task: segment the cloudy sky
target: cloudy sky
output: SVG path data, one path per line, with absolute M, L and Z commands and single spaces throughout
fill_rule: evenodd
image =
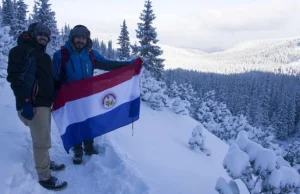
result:
M 152 0 L 154 12 L 157 17 L 154 23 L 158 33 L 158 38 L 161 44 L 183 47 L 206 49 L 214 47 L 228 48 L 241 41 L 247 40 L 271 38 L 279 38 L 300 36 L 300 0 Z M 132 41 L 135 37 L 135 30 L 139 21 L 139 16 L 144 6 L 144 0 L 49 0 L 52 4 L 52 8 L 56 13 L 56 17 L 59 27 L 66 23 L 71 25 L 82 24 L 86 25 L 92 32 L 93 37 L 98 37 L 101 39 L 109 39 L 116 40 L 120 32 L 120 26 L 125 18 L 127 22 Z M 24 0 L 29 5 L 31 11 L 34 0 Z

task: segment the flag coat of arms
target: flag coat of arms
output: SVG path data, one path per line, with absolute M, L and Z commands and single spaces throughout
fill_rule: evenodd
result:
M 104 134 L 134 122 L 139 119 L 140 107 L 140 81 L 142 69 L 142 63 L 136 60 L 133 64 L 120 68 L 110 72 L 79 81 L 73 82 L 66 85 L 62 85 L 52 108 L 52 116 L 59 130 L 65 150 L 69 153 L 69 150 L 75 145 Z

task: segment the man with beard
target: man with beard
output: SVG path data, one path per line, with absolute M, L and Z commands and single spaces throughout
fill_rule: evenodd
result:
M 67 187 L 67 183 L 59 181 L 56 177 L 51 176 L 50 170 L 57 171 L 64 170 L 65 166 L 64 164 L 59 165 L 52 161 L 50 161 L 49 154 L 49 150 L 51 146 L 50 128 L 51 122 L 51 107 L 54 100 L 54 81 L 52 71 L 52 62 L 50 56 L 45 53 L 47 44 L 50 40 L 51 31 L 46 25 L 39 23 L 34 23 L 29 26 L 27 31 L 23 32 L 18 38 L 16 46 L 10 50 L 8 62 L 8 72 L 7 81 L 11 83 L 11 87 L 14 93 L 16 100 L 16 107 L 19 117 L 24 124 L 30 128 L 31 137 L 32 137 L 34 161 L 39 180 L 40 185 L 49 190 L 60 190 Z
M 70 31 L 69 39 L 61 49 L 55 53 L 53 58 L 54 70 L 54 75 L 56 82 L 56 87 L 58 91 L 61 84 L 66 83 L 70 81 L 76 81 L 85 79 L 93 76 L 93 72 L 94 68 L 103 70 L 108 71 L 128 65 L 132 62 L 130 61 L 117 61 L 109 60 L 105 58 L 96 51 L 92 49 L 92 41 L 90 37 L 90 32 L 85 26 L 81 25 L 77 25 Z M 82 143 L 80 143 L 72 148 L 74 153 L 73 162 L 75 164 L 81 164 L 82 162 L 83 150 Z M 83 142 L 84 147 L 84 151 L 86 155 L 98 154 L 98 151 L 94 147 L 93 143 L 94 143 L 93 139 L 88 139 Z M 78 88 L 79 91 L 82 88 Z

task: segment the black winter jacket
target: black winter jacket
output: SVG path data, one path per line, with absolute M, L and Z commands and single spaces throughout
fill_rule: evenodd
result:
M 34 107 L 51 107 L 54 99 L 54 82 L 52 66 L 52 61 L 49 55 L 44 52 L 46 47 L 40 44 L 34 39 L 29 36 L 27 32 L 23 32 L 18 38 L 17 42 L 17 46 L 11 49 L 9 53 L 8 66 L 7 73 L 8 71 L 7 81 L 11 83 L 11 87 L 13 91 L 16 98 L 16 107 L 19 111 L 25 103 L 33 103 Z

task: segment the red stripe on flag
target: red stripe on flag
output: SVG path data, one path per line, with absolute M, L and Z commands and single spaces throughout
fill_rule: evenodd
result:
M 66 102 L 72 101 L 98 93 L 131 79 L 134 76 L 140 74 L 141 69 L 142 65 L 141 61 L 136 60 L 133 64 L 119 68 L 110 72 L 82 80 L 78 81 L 70 82 L 68 85 L 64 84 L 61 87 L 53 106 L 51 111 L 54 111 L 64 106 Z

